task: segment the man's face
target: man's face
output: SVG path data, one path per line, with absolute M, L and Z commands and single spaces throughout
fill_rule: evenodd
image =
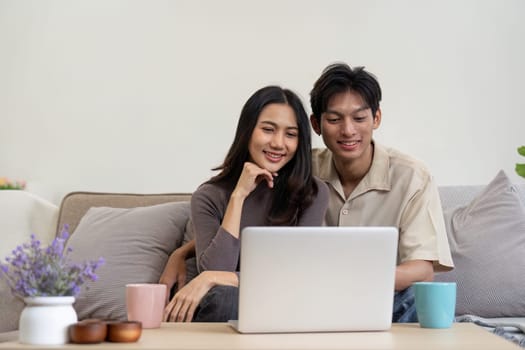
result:
M 371 159 L 371 145 L 373 130 L 379 127 L 381 119 L 381 113 L 379 108 L 374 118 L 370 108 L 358 93 L 352 91 L 348 91 L 334 95 L 330 100 L 326 110 L 321 116 L 321 120 L 320 125 L 312 115 L 311 120 L 313 129 L 318 135 L 322 135 L 323 140 L 325 144 L 332 152 L 335 158 L 346 163 L 361 160 L 366 157 Z

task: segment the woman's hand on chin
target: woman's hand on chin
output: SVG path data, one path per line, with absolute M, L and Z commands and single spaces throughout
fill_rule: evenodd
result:
M 245 162 L 242 172 L 237 182 L 234 192 L 239 194 L 244 197 L 247 197 L 257 186 L 261 181 L 267 181 L 268 187 L 272 188 L 274 184 L 274 177 L 278 174 L 273 174 L 266 169 L 260 167 L 256 164 L 251 162 Z

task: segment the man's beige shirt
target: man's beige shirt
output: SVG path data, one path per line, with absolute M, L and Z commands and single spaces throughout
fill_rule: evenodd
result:
M 393 149 L 375 144 L 374 155 L 370 170 L 353 191 L 348 198 L 345 198 L 342 186 L 332 159 L 332 153 L 327 149 L 313 149 L 313 173 L 328 184 L 330 191 L 329 205 L 326 216 L 326 226 L 396 226 L 399 230 L 398 263 L 413 260 L 433 260 L 435 271 L 450 270 L 453 265 L 445 227 L 439 194 L 432 176 L 422 163 Z

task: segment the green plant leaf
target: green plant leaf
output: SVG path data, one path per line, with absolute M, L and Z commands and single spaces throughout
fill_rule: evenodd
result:
M 525 146 L 520 146 L 522 147 L 518 147 L 518 153 L 523 156 L 525 156 Z
M 520 174 L 520 176 L 525 178 L 525 164 L 516 164 L 516 171 L 519 176 Z

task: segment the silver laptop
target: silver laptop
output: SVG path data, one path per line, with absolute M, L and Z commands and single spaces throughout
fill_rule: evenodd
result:
M 241 254 L 238 320 L 229 322 L 241 333 L 316 332 L 343 331 L 375 331 L 386 330 L 391 328 L 398 235 L 398 228 L 390 227 L 245 227 L 241 235 Z

